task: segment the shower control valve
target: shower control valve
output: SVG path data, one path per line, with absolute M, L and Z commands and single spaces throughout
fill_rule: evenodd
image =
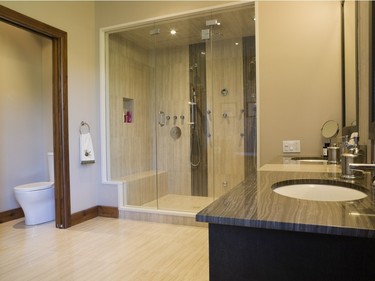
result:
M 227 118 L 228 116 L 228 115 L 225 111 L 223 114 L 223 118 Z
M 159 114 L 159 119 L 158 124 L 161 126 L 159 127 L 163 127 L 165 124 L 165 113 L 162 111 L 160 111 Z
M 222 96 L 227 96 L 229 92 L 228 91 L 226 88 L 223 88 L 221 91 Z

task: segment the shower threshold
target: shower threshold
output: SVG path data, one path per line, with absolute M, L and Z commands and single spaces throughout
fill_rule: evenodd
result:
M 153 207 L 158 206 L 158 209 L 165 210 L 179 211 L 195 213 L 195 214 L 213 202 L 213 197 L 194 196 L 180 195 L 172 194 L 168 194 L 163 196 L 157 200 L 154 200 L 143 205 L 145 207 Z
M 198 222 L 195 221 L 195 215 L 201 210 L 214 201 L 212 197 L 193 196 L 170 194 L 167 195 L 163 196 L 157 200 L 151 201 L 140 206 L 125 206 L 119 208 L 120 218 L 127 219 L 174 224 L 187 225 L 200 226 L 207 227 L 207 224 Z

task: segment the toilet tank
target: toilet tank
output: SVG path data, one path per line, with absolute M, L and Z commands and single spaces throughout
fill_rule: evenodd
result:
M 49 152 L 48 155 L 48 164 L 49 178 L 50 182 L 54 182 L 54 154 L 51 152 Z

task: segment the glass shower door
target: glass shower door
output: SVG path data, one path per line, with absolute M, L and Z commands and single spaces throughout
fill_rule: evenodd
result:
M 159 21 L 125 29 L 108 35 L 108 130 L 110 170 L 108 171 L 110 180 L 123 182 L 123 201 L 126 206 L 190 212 L 194 213 L 204 208 L 215 199 L 240 183 L 255 169 L 256 149 L 255 37 L 254 4 L 243 4 L 232 7 L 203 12 Z
M 157 117 L 156 133 L 157 137 L 158 203 L 158 209 L 197 212 L 212 201 L 243 181 L 253 166 L 249 156 L 255 156 L 254 130 L 249 129 L 249 124 L 255 120 L 255 68 L 251 64 L 255 64 L 255 50 L 254 5 L 240 7 L 223 10 L 157 23 L 156 28 L 154 56 L 155 70 L 155 113 Z M 232 21 L 233 17 L 239 21 Z
M 192 49 L 191 44 L 185 43 L 188 35 L 180 34 L 190 24 L 186 19 L 172 22 L 158 24 L 157 29 L 161 32 L 156 36 L 156 47 L 154 51 L 155 71 L 155 87 L 157 124 L 156 128 L 157 136 L 157 159 L 158 181 L 158 209 L 194 212 L 207 205 L 207 196 L 193 196 L 196 191 L 192 190 L 192 170 L 199 166 L 207 167 L 201 153 L 203 140 L 201 134 L 198 130 L 199 114 L 201 99 L 198 95 L 202 88 L 198 82 L 200 70 L 198 66 L 201 62 L 191 63 L 191 55 Z M 171 34 L 171 26 L 176 30 L 176 34 Z

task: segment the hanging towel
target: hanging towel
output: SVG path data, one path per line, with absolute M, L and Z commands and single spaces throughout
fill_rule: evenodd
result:
M 92 141 L 90 133 L 82 133 L 84 134 L 80 134 L 80 156 L 81 164 L 84 164 L 95 163 L 94 151 L 93 148 Z

